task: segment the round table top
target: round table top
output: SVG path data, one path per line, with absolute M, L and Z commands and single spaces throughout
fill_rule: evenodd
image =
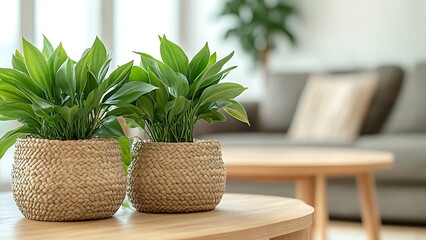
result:
M 112 218 L 100 220 L 72 222 L 42 222 L 25 219 L 20 213 L 12 199 L 11 193 L 0 194 L 0 239 L 42 239 L 46 240 L 51 239 L 123 239 L 130 240 L 135 239 L 154 240 L 169 239 L 267 239 L 291 233 L 308 228 L 312 224 L 314 209 L 300 200 L 279 197 L 256 195 L 234 194 L 225 194 L 221 202 L 215 210 L 208 212 L 180 214 L 155 214 L 141 213 L 128 209 L 120 209 Z
M 249 178 L 258 177 L 273 178 L 277 177 L 282 178 L 283 176 L 296 177 L 310 176 L 319 174 L 330 175 L 346 175 L 369 171 L 377 169 L 390 168 L 393 163 L 393 153 L 387 152 L 361 149 L 329 148 L 315 147 L 317 148 L 295 147 L 288 148 L 280 147 L 239 147 L 223 147 L 222 150 L 223 159 L 227 168 L 228 178 Z

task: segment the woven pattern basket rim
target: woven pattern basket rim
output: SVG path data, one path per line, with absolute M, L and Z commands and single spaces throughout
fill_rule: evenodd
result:
M 81 143 L 88 142 L 92 143 L 99 142 L 114 141 L 118 141 L 118 139 L 116 138 L 97 138 L 87 139 L 69 140 L 50 139 L 49 139 L 33 137 L 27 137 L 23 138 L 18 138 L 17 141 L 34 141 L 32 140 L 38 141 L 55 142 L 59 143 L 64 142 L 62 143 L 71 142 L 83 142 Z

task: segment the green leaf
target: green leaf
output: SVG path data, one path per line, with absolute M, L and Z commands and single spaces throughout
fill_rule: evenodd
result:
M 164 113 L 168 114 L 169 112 L 176 104 L 177 99 L 175 98 L 165 104 L 164 109 Z
M 226 82 L 228 83 L 220 83 L 216 85 L 213 85 L 205 89 L 201 95 L 199 102 L 199 106 L 218 100 L 227 100 L 232 99 L 240 95 L 243 91 L 247 89 L 240 85 L 235 83 L 230 83 Z
M 155 58 L 148 54 L 138 52 L 134 52 L 140 55 L 141 59 L 141 65 L 142 69 L 148 72 L 148 69 L 152 69 L 151 70 L 157 77 L 159 77 L 159 68 L 158 63 L 159 61 L 155 59 Z
M 182 96 L 177 96 L 179 97 L 174 100 L 176 100 L 174 105 L 173 106 L 170 110 L 168 114 L 168 119 L 170 122 L 173 118 L 174 117 L 179 114 L 186 110 L 189 106 L 189 103 L 190 101 L 186 99 L 186 98 Z
M 190 86 L 189 93 L 193 98 L 197 98 L 200 94 L 201 91 L 208 86 L 217 84 L 220 80 L 224 79 L 229 73 L 232 70 L 238 67 L 236 66 L 232 66 L 234 67 L 230 67 L 222 71 L 207 79 L 203 80 L 203 82 L 199 81 L 198 80 L 196 84 L 193 84 Z
M 20 90 L 24 89 L 33 93 L 38 96 L 43 96 L 43 91 L 30 77 L 30 76 L 23 72 L 14 69 L 0 68 L 0 79 L 4 82 Z
M 146 116 L 150 119 L 154 119 L 154 104 L 150 97 L 146 95 L 145 95 L 143 96 L 142 96 L 136 100 L 136 106 L 141 109 Z
M 25 122 L 32 125 L 33 126 L 39 126 L 40 122 L 30 104 L 16 102 L 0 101 L 0 115 L 1 115 L 8 118 L 12 120 L 17 120 L 21 122 Z
M 238 120 L 247 123 L 249 126 L 250 124 L 247 115 L 247 114 L 244 108 L 241 104 L 234 100 L 229 100 L 232 104 L 229 105 L 224 107 L 225 112 L 226 112 L 233 117 Z
M 46 59 L 47 60 L 54 51 L 54 50 L 51 43 L 50 42 L 43 34 L 43 46 L 42 53 Z
M 88 69 L 97 77 L 102 67 L 107 60 L 107 52 L 105 47 L 98 37 L 97 36 L 92 46 L 89 51 L 88 56 Z
M 179 72 L 188 77 L 189 71 L 188 62 L 188 58 L 184 52 L 179 46 L 172 42 L 166 39 L 165 35 L 161 41 L 160 48 L 160 52 L 163 62 L 170 66 L 174 71 Z
M 52 104 L 35 94 L 35 91 L 31 91 L 34 89 L 28 89 L 30 81 L 27 85 L 23 84 L 22 85 L 19 81 L 15 81 L 20 78 L 10 78 L 4 77 L 6 75 L 2 75 L 3 77 L 1 78 L 3 82 L 8 84 L 17 90 L 24 95 L 26 99 L 30 100 L 32 103 L 36 104 L 41 107 L 50 107 L 51 105 Z M 20 94 L 19 94 L 15 96 L 17 97 L 22 95 Z M 27 100 L 21 102 L 26 103 L 27 103 Z M 14 72 L 10 72 L 8 73 L 12 73 Z M 10 87 L 9 90 L 11 89 Z
M 143 82 L 133 81 L 134 82 L 130 82 L 126 83 L 116 92 L 105 101 L 105 104 L 109 104 L 111 105 L 116 104 L 125 105 L 123 104 L 128 104 L 134 101 L 141 96 L 154 90 L 158 88 L 154 86 Z
M 209 86 L 217 83 L 221 80 L 226 77 L 229 72 L 234 69 L 238 67 L 236 66 L 232 66 L 222 71 L 207 79 L 198 87 L 201 89 L 202 89 L 207 86 Z
M 12 86 L 24 95 L 25 95 L 27 99 L 34 103 L 42 108 L 46 108 L 51 106 L 52 104 L 44 99 L 36 95 L 36 91 L 35 88 L 29 89 L 31 85 L 29 80 L 25 80 L 26 74 L 15 70 L 13 69 L 0 69 L 0 77 L 1 81 L 11 86 Z
M 0 98 L 7 101 L 23 103 L 32 103 L 30 99 L 28 99 L 26 95 L 25 95 L 20 91 L 14 87 L 6 83 L 0 81 Z
M 75 68 L 76 89 L 77 92 L 83 92 L 86 86 L 87 82 L 89 68 L 88 67 L 88 62 L 90 55 L 90 51 L 89 51 L 76 63 Z
M 42 89 L 50 96 L 52 95 L 53 80 L 49 74 L 49 69 L 46 61 L 44 57 L 40 51 L 30 43 L 24 39 L 22 39 L 23 43 L 23 49 L 25 61 L 27 68 L 29 74 L 36 84 Z
M 211 110 L 217 110 L 227 106 L 231 104 L 232 103 L 228 100 L 222 100 L 222 99 L 220 100 L 214 101 L 210 103 L 204 105 L 198 109 L 197 114 L 198 115 L 202 114 L 203 113 L 207 112 Z
M 210 53 L 208 45 L 208 43 L 206 43 L 204 47 L 195 55 L 189 64 L 189 78 L 188 76 L 189 83 L 192 83 L 204 70 L 209 62 L 210 57 Z
M 20 52 L 16 50 L 14 55 L 12 57 L 12 65 L 14 69 L 18 70 L 27 74 L 28 74 L 25 63 L 24 64 L 24 59 Z
M 222 114 L 218 112 L 216 111 L 218 110 L 212 110 L 210 111 L 202 114 L 197 118 L 199 119 L 203 119 L 209 123 L 212 124 L 213 122 L 220 121 L 226 121 L 226 117 Z
M 138 66 L 133 66 L 131 70 L 130 77 L 129 76 L 129 81 L 138 81 L 142 82 L 149 83 L 149 77 L 147 72 L 140 67 Z
M 129 115 L 141 115 L 144 113 L 139 108 L 133 105 L 129 104 L 121 106 L 114 108 L 114 109 L 109 111 L 106 115 L 106 117 L 114 116 L 117 117 Z
M 216 64 L 217 55 L 215 51 L 211 56 L 210 55 L 209 61 L 207 65 L 207 67 L 209 67 L 213 65 L 215 62 Z
M 97 78 L 94 73 L 90 70 L 88 70 L 87 76 L 87 80 L 86 85 L 84 90 L 84 94 L 86 95 L 95 90 L 98 89 L 98 83 Z
M 196 83 L 198 84 L 202 84 L 203 81 L 209 78 L 210 78 L 219 72 L 226 63 L 233 57 L 234 53 L 235 52 L 231 52 L 229 55 L 222 59 L 212 65 L 205 71 L 200 80 L 200 83 Z
M 131 163 L 132 159 L 131 149 L 133 141 L 132 138 L 124 137 L 119 137 L 118 140 L 121 150 L 122 159 L 123 163 L 123 166 L 126 172 L 127 174 L 128 172 L 128 168 Z
M 98 83 L 99 83 L 104 80 L 105 77 L 109 69 L 110 65 L 112 59 L 111 58 L 107 60 L 106 60 L 102 66 L 98 74 L 97 79 Z
M 148 73 L 150 80 L 150 84 L 157 87 L 159 89 L 152 93 L 155 100 L 155 104 L 157 109 L 163 109 L 167 101 L 168 101 L 169 95 L 165 85 L 161 82 L 158 78 L 151 70 L 152 69 L 148 69 Z
M 57 112 L 66 120 L 69 125 L 72 125 L 75 117 L 79 111 L 81 109 L 77 106 L 74 106 L 70 108 L 71 107 L 65 106 L 55 106 L 54 108 L 56 112 Z
M 133 61 L 131 61 L 119 67 L 110 74 L 108 78 L 99 85 L 99 87 L 100 91 L 104 91 L 117 84 L 120 83 L 127 81 L 128 78 L 130 74 L 131 68 L 132 70 Z
M 234 54 L 234 52 L 232 52 L 232 53 L 212 65 L 206 69 L 206 70 L 199 79 L 194 80 L 196 81 L 192 84 L 190 91 L 190 93 L 194 96 L 197 91 L 199 90 L 202 85 L 205 86 L 209 84 L 204 83 L 209 80 L 214 79 L 216 74 L 220 73 L 219 72 L 226 63 L 231 59 Z M 228 68 L 228 69 L 224 71 L 228 71 L 228 72 L 234 68 Z
M 74 67 L 75 65 L 72 60 L 68 59 L 62 64 L 62 65 L 57 72 L 56 77 L 56 84 L 61 90 L 67 94 L 72 97 L 75 95 L 76 87 L 76 81 Z
M 22 138 L 30 134 L 34 133 L 34 131 L 30 128 L 26 126 L 21 126 L 9 131 L 3 135 L 0 139 L 0 158 L 2 158 L 3 157 L 5 152 L 15 143 L 18 138 Z
M 161 62 L 158 62 L 159 72 L 159 78 L 162 83 L 169 87 L 169 91 L 172 96 L 177 97 L 178 95 L 179 82 L 178 81 L 178 76 L 174 70 L 167 65 Z
M 98 129 L 96 131 L 94 135 L 103 138 L 121 137 L 125 136 L 125 135 L 121 126 L 116 117 L 112 116 L 111 117 L 105 118 Z
M 68 58 L 67 54 L 64 49 L 62 45 L 62 43 L 59 44 L 59 45 L 50 56 L 47 61 L 50 71 L 50 75 L 52 79 L 55 77 L 58 70 L 62 65 Z
M 187 79 L 183 74 L 179 73 L 178 72 L 177 79 L 177 92 L 178 96 L 186 96 L 189 91 L 189 84 Z

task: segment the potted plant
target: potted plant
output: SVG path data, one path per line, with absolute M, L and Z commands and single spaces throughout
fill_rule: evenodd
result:
M 25 217 L 35 220 L 50 221 L 67 221 L 110 218 L 118 209 L 125 196 L 126 186 L 126 176 L 123 168 L 121 152 L 117 138 L 124 135 L 117 118 L 121 114 L 111 109 L 130 103 L 142 95 L 155 89 L 152 85 L 140 82 L 128 82 L 133 62 L 127 63 L 117 68 L 106 78 L 111 59 L 101 41 L 97 37 L 91 48 L 87 49 L 79 61 L 75 62 L 69 58 L 61 44 L 55 50 L 45 37 L 42 52 L 23 38 L 23 54 L 16 51 L 12 58 L 13 69 L 0 68 L 0 120 L 18 120 L 22 125 L 4 135 L 0 140 L 0 157 L 16 141 L 15 159 L 12 172 L 12 192 L 18 207 Z
M 141 57 L 141 66 L 133 66 L 130 81 L 138 81 L 155 85 L 158 89 L 137 99 L 134 104 L 138 109 L 129 120 L 132 124 L 144 128 L 150 137 L 150 141 L 136 141 L 133 147 L 134 158 L 129 169 L 128 195 L 129 199 L 138 211 L 171 213 L 205 211 L 214 209 L 221 200 L 225 189 L 226 171 L 222 159 L 219 141 L 214 140 L 195 140 L 193 136 L 194 125 L 198 120 L 203 119 L 210 123 L 217 121 L 226 121 L 225 117 L 219 110 L 224 109 L 228 114 L 241 121 L 248 123 L 247 115 L 244 109 L 234 98 L 240 95 L 246 88 L 238 84 L 228 82 L 224 83 L 220 82 L 235 66 L 221 70 L 234 53 L 216 62 L 216 53 L 211 54 L 207 43 L 190 61 L 182 49 L 165 37 L 160 37 L 160 50 L 162 61 L 144 53 L 138 53 Z
M 288 27 L 288 23 L 291 16 L 297 13 L 297 9 L 286 1 L 243 0 L 227 0 L 224 4 L 219 16 L 223 16 L 232 18 L 233 22 L 227 30 L 225 34 L 225 38 L 237 38 L 243 50 L 252 56 L 253 60 L 260 62 L 263 69 L 264 77 L 267 82 L 269 75 L 268 61 L 270 53 L 277 45 L 278 37 L 282 36 L 288 39 L 292 45 L 296 42 L 292 29 Z

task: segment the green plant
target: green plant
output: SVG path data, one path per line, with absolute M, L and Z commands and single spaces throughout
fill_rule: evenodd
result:
M 265 69 L 270 51 L 274 49 L 276 45 L 276 36 L 283 35 L 289 39 L 291 43 L 295 43 L 295 37 L 287 25 L 288 18 L 296 12 L 294 7 L 280 0 L 276 1 L 258 0 L 228 0 L 225 4 L 219 16 L 232 16 L 236 23 L 225 33 L 225 38 L 233 37 L 239 39 L 242 49 L 252 55 L 253 59 L 262 63 Z
M 199 119 L 203 119 L 210 123 L 217 121 L 225 121 L 226 117 L 218 111 L 223 108 L 229 115 L 241 121 L 248 123 L 247 116 L 245 110 L 234 98 L 238 96 L 246 89 L 239 84 L 227 82 L 221 84 L 220 82 L 235 66 L 221 70 L 227 61 L 232 57 L 233 53 L 216 62 L 216 53 L 211 54 L 207 43 L 190 61 L 182 49 L 165 37 L 160 37 L 160 51 L 162 62 L 145 53 L 137 53 L 142 57 L 140 66 L 133 66 L 130 78 L 131 83 L 137 81 L 151 84 L 157 87 L 157 90 L 138 98 L 135 102 L 135 106 L 121 107 L 112 111 L 126 112 L 125 116 L 129 121 L 130 125 L 144 128 L 154 142 L 188 142 L 193 141 L 193 133 L 194 125 Z
M 142 95 L 156 89 L 153 85 L 141 82 L 128 82 L 133 62 L 127 63 L 117 68 L 107 77 L 111 59 L 102 42 L 97 37 L 91 48 L 84 52 L 80 60 L 76 62 L 69 58 L 61 44 L 55 49 L 45 37 L 42 52 L 23 38 L 23 55 L 17 50 L 12 58 L 13 69 L 0 68 L 0 120 L 18 120 L 22 125 L 6 133 L 0 140 L 0 157 L 19 138 L 30 135 L 38 138 L 66 140 L 89 139 L 93 137 L 116 137 L 125 136 L 117 119 L 120 113 L 111 109 L 130 104 Z

